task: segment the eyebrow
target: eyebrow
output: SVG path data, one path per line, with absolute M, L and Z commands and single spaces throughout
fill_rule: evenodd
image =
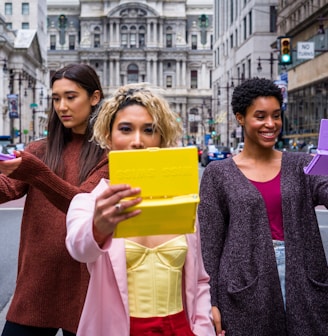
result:
M 72 90 L 68 91 L 65 91 L 64 94 L 76 94 L 79 92 Z M 55 92 L 54 92 L 53 91 L 52 96 L 57 96 L 60 94 Z

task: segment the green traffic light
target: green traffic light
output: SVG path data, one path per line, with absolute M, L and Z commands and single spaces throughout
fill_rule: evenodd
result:
M 287 63 L 290 62 L 290 55 L 286 54 L 282 55 L 282 59 L 281 57 L 283 63 Z

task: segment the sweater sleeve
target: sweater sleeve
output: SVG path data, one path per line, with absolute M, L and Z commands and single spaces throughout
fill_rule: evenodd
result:
M 22 181 L 29 184 L 43 192 L 47 199 L 60 210 L 66 213 L 72 199 L 76 194 L 84 192 L 89 192 L 94 189 L 94 188 L 100 180 L 102 178 L 108 177 L 108 162 L 107 158 L 102 159 L 89 174 L 87 179 L 79 186 L 76 186 L 66 181 L 62 178 L 55 174 L 52 170 L 33 154 L 25 151 L 21 153 L 22 155 L 22 163 L 10 176 L 10 178 Z
M 28 184 L 24 183 L 25 182 L 15 180 L 8 177 L 3 174 L 0 174 L 0 203 L 3 203 L 21 198 L 25 195 L 28 189 Z
M 225 216 L 222 210 L 225 206 L 220 203 L 222 190 L 219 190 L 220 182 L 218 178 L 220 174 L 213 165 L 209 165 L 205 170 L 202 177 L 200 188 L 200 202 L 198 208 L 198 215 L 200 231 L 202 254 L 205 268 L 210 277 L 210 284 L 211 300 L 212 306 L 216 306 L 219 307 L 218 299 L 219 279 L 219 272 L 220 260 L 223 248 L 226 228 Z

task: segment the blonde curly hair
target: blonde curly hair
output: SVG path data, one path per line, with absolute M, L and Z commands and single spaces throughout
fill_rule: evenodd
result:
M 151 87 L 145 83 L 139 83 L 137 84 L 130 84 L 120 87 L 113 95 L 113 96 L 103 101 L 96 120 L 94 127 L 93 139 L 103 148 L 109 149 L 108 143 L 111 137 L 111 134 L 114 121 L 118 112 L 127 106 L 138 105 L 145 107 L 152 118 L 154 127 L 161 137 L 161 142 L 160 147 L 172 147 L 177 146 L 179 140 L 182 134 L 182 130 L 181 123 L 178 122 L 178 115 L 170 109 L 169 105 L 158 88 Z

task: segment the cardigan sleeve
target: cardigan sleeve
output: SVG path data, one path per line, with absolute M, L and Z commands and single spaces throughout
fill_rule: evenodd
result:
M 219 268 L 220 260 L 223 248 L 226 228 L 225 217 L 223 212 L 224 204 L 220 204 L 222 197 L 220 197 L 220 183 L 219 179 L 220 173 L 213 165 L 209 165 L 205 170 L 202 177 L 200 188 L 200 202 L 198 208 L 198 215 L 200 231 L 202 254 L 205 268 L 210 277 L 210 289 L 212 306 L 219 306 L 218 300 L 219 276 L 218 272 Z
M 107 158 L 103 158 L 89 174 L 86 180 L 79 186 L 74 185 L 55 174 L 50 168 L 34 155 L 27 151 L 21 152 L 22 162 L 20 165 L 9 177 L 17 180 L 23 181 L 42 191 L 48 200 L 59 209 L 65 213 L 66 213 L 72 199 L 76 194 L 84 192 L 90 192 L 96 186 L 100 179 L 108 176 L 108 162 Z

